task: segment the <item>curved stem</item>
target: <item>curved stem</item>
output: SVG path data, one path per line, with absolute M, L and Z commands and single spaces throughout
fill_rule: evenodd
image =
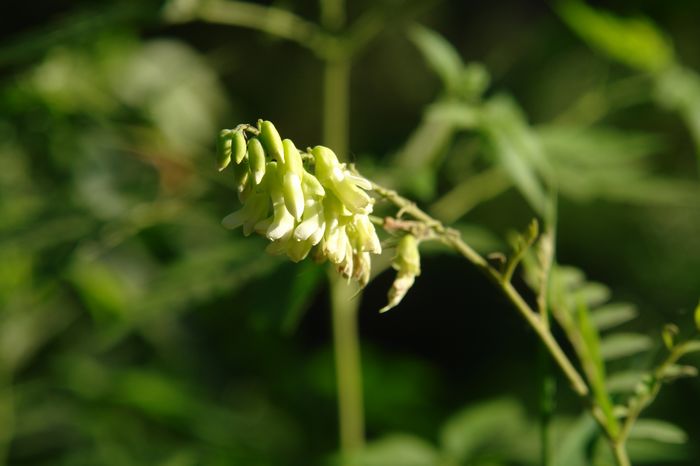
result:
M 373 190 L 382 197 L 396 205 L 404 212 L 425 223 L 430 229 L 435 238 L 454 249 L 486 275 L 500 290 L 537 334 L 547 350 L 569 381 L 573 389 L 579 396 L 586 398 L 589 393 L 587 384 L 556 341 L 550 331 L 547 323 L 543 321 L 539 314 L 530 307 L 515 289 L 510 282 L 504 280 L 500 272 L 494 268 L 480 255 L 462 240 L 461 236 L 457 231 L 447 228 L 441 223 L 420 209 L 412 202 L 404 198 L 394 191 L 373 183 Z M 602 421 L 596 416 L 597 421 Z

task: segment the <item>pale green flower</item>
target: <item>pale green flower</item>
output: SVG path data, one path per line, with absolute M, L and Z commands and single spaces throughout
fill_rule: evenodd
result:
M 344 277 L 357 280 L 362 287 L 369 281 L 371 266 L 371 254 L 381 254 L 381 246 L 374 227 L 368 216 L 372 211 L 373 203 L 366 191 L 371 189 L 371 183 L 348 170 L 346 165 L 339 162 L 332 150 L 319 145 L 306 155 L 310 163 L 305 167 L 303 156 L 290 139 L 281 139 L 274 125 L 268 121 L 259 121 L 257 130 L 247 125 L 240 125 L 234 130 L 221 131 L 220 142 L 219 168 L 233 163 L 234 184 L 244 207 L 224 218 L 223 223 L 228 229 L 243 226 L 245 236 L 255 232 L 266 237 L 271 241 L 266 249 L 269 253 L 279 255 L 286 254 L 294 263 L 303 260 L 315 249 L 314 258 L 331 262 Z M 253 134 L 245 145 L 245 136 Z M 240 147 L 247 148 L 242 156 Z

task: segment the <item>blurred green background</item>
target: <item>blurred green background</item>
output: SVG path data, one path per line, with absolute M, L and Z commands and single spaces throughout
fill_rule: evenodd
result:
M 229 178 L 214 167 L 214 140 L 219 129 L 265 117 L 301 148 L 322 142 L 322 62 L 303 47 L 268 34 L 176 14 L 158 1 L 40 1 L 5 4 L 0 45 L 0 465 L 332 465 L 337 447 L 336 399 L 325 269 L 307 261 L 297 265 L 264 254 L 265 241 L 222 229 L 219 219 L 239 207 Z M 403 191 L 463 231 L 467 240 L 483 253 L 507 249 L 505 238 L 537 215 L 538 177 L 547 172 L 559 187 L 558 260 L 609 286 L 613 299 L 637 305 L 640 316 L 628 326 L 652 336 L 652 353 L 616 363 L 645 368 L 661 346 L 658 329 L 667 321 L 689 328 L 700 291 L 700 77 L 700 3 L 692 0 L 595 2 L 619 17 L 638 19 L 634 24 L 601 21 L 575 3 L 365 0 L 348 3 L 348 23 L 367 20 L 375 29 L 371 40 L 354 58 L 351 86 L 350 157 L 363 172 Z M 437 446 L 463 451 L 456 464 L 537 464 L 537 347 L 534 335 L 483 277 L 457 257 L 427 248 L 423 258 L 423 273 L 400 307 L 380 316 L 393 275 L 384 272 L 366 288 L 360 311 L 367 431 L 376 453 L 372 466 L 432 465 Z M 640 445 L 639 463 L 696 465 L 700 460 L 700 381 L 684 378 L 665 390 L 649 414 L 675 423 L 689 434 L 684 446 Z M 416 21 L 443 36 L 468 66 L 467 83 L 451 87 L 449 76 L 454 57 L 413 27 Z M 585 432 L 578 402 L 562 381 L 556 422 L 562 437 L 572 425 Z M 317 1 L 276 1 L 274 5 L 316 22 Z

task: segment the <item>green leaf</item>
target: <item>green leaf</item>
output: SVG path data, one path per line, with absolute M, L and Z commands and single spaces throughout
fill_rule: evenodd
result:
M 615 394 L 630 393 L 634 392 L 640 382 L 650 374 L 644 371 L 640 371 L 630 370 L 609 375 L 606 384 L 608 391 Z
M 601 355 L 605 360 L 610 360 L 628 357 L 650 349 L 653 345 L 653 340 L 647 335 L 631 333 L 619 333 L 603 338 L 600 345 Z
M 134 369 L 125 372 L 118 377 L 112 389 L 114 398 L 119 402 L 144 412 L 156 418 L 178 420 L 187 419 L 188 415 L 194 408 L 196 400 L 183 384 L 174 379 L 153 371 Z
M 592 311 L 590 316 L 592 324 L 600 331 L 609 329 L 620 325 L 636 318 L 637 312 L 633 305 L 624 303 L 617 303 L 615 304 L 609 304 L 598 308 Z
M 456 91 L 459 87 L 462 76 L 463 63 L 461 57 L 452 45 L 439 34 L 423 26 L 417 25 L 412 27 L 409 34 L 411 39 L 417 46 L 430 67 L 441 79 L 446 89 L 450 92 Z
M 673 48 L 668 38 L 648 19 L 643 17 L 631 18 L 621 18 L 602 10 L 591 8 L 581 1 L 575 0 L 566 0 L 558 2 L 557 11 L 570 28 L 591 46 L 611 58 L 634 68 L 649 71 L 659 70 L 669 65 L 674 59 Z
M 474 248 L 477 252 L 484 253 L 498 250 L 503 248 L 503 244 L 500 238 L 490 230 L 481 225 L 466 223 L 459 223 L 453 226 L 458 231 L 465 242 Z
M 289 299 L 286 303 L 286 313 L 282 325 L 282 332 L 289 334 L 295 332 L 298 325 L 311 300 L 313 292 L 315 291 L 325 275 L 325 269 L 312 261 L 305 261 L 297 265 L 297 271 L 291 283 L 289 293 Z
M 700 304 L 699 302 L 696 308 L 695 307 L 694 315 L 694 319 L 697 330 L 700 331 Z
M 678 334 L 680 330 L 675 324 L 668 324 L 663 327 L 662 333 L 662 338 L 665 345 L 668 350 L 672 350 L 675 345 L 675 341 Z
M 391 434 L 369 444 L 361 452 L 351 456 L 348 462 L 349 466 L 383 466 L 387 465 L 398 466 L 438 466 L 439 453 L 430 443 L 416 436 L 405 434 Z
M 667 367 L 666 367 L 662 374 L 661 374 L 664 380 L 667 381 L 675 380 L 681 378 L 694 377 L 698 375 L 698 370 L 695 366 L 681 365 L 672 365 Z
M 587 452 L 590 442 L 594 439 L 598 432 L 598 427 L 594 419 L 589 414 L 583 414 L 567 431 L 563 438 L 554 444 L 555 448 L 551 464 L 551 466 L 588 466 L 590 463 Z
M 439 165 L 450 142 L 458 129 L 468 129 L 476 127 L 479 120 L 479 110 L 472 105 L 460 102 L 446 101 L 438 101 L 427 108 L 418 127 L 414 129 L 404 146 L 396 154 L 392 165 L 397 169 L 392 171 L 395 180 L 402 189 L 422 199 L 431 199 L 435 195 L 436 169 Z
M 511 181 L 500 167 L 493 167 L 489 169 L 467 177 L 462 181 L 458 183 L 449 191 L 432 204 L 430 211 L 433 215 L 444 223 L 451 224 L 459 219 L 472 209 L 498 196 L 511 186 Z
M 98 320 L 124 319 L 128 313 L 132 294 L 124 279 L 118 272 L 108 265 L 98 261 L 75 261 L 71 267 L 69 273 L 69 279 L 76 289 L 87 307 L 92 313 L 94 318 Z
M 690 69 L 677 65 L 658 75 L 656 82 L 656 98 L 661 105 L 677 112 L 682 116 L 695 144 L 698 167 L 700 171 L 700 74 Z
M 684 445 L 664 443 L 648 439 L 630 439 L 628 442 L 628 451 L 632 464 L 636 465 L 641 464 L 657 465 L 661 464 L 666 465 L 686 460 L 690 457 L 690 450 L 687 444 Z
M 609 169 L 620 166 L 624 167 L 644 159 L 658 152 L 665 147 L 660 136 L 643 132 L 635 132 L 604 127 L 590 127 L 555 125 L 537 126 L 537 134 L 547 154 L 554 163 L 576 166 L 580 169 L 590 169 L 598 167 Z
M 584 302 L 589 308 L 597 306 L 607 301 L 610 297 L 610 289 L 604 284 L 596 282 L 587 282 L 582 286 L 574 291 L 573 298 L 576 302 Z
M 630 439 L 650 439 L 665 443 L 676 444 L 684 444 L 687 440 L 687 434 L 679 427 L 671 423 L 665 421 L 653 419 L 639 419 L 630 431 Z
M 136 304 L 137 314 L 144 317 L 166 312 L 174 312 L 182 310 L 196 303 L 200 303 L 242 287 L 255 279 L 269 274 L 280 266 L 282 262 L 271 256 L 261 253 L 263 248 L 255 245 L 246 245 L 250 240 L 233 241 L 202 246 L 200 250 L 193 251 L 164 268 L 159 276 L 150 284 L 147 295 Z
M 695 352 L 700 352 L 700 340 L 693 340 L 685 342 L 679 346 L 683 349 L 681 350 L 684 355 L 687 354 Z
M 499 96 L 490 100 L 484 107 L 484 117 L 482 123 L 482 129 L 489 143 L 488 147 L 496 162 L 500 164 L 533 210 L 540 215 L 545 216 L 548 197 L 540 176 L 548 176 L 550 171 L 538 140 L 526 121 L 520 110 L 512 100 L 504 96 Z
M 537 134 L 553 168 L 561 194 L 566 197 L 586 202 L 596 199 L 605 199 L 610 201 L 651 205 L 665 205 L 700 206 L 700 190 L 696 183 L 655 174 L 646 159 L 665 148 L 659 136 L 599 128 L 587 128 L 560 126 L 538 127 Z M 669 85 L 664 86 L 663 100 L 671 107 L 691 117 L 687 124 L 692 124 L 692 102 L 697 102 L 698 128 L 696 143 L 700 148 L 700 89 L 695 91 L 689 90 L 682 96 L 674 96 L 682 86 Z M 672 74 L 667 71 L 664 76 Z
M 553 270 L 559 285 L 567 291 L 581 286 L 581 284 L 585 283 L 585 274 L 579 269 L 573 266 L 557 265 Z
M 428 107 L 428 119 L 435 121 L 446 122 L 458 129 L 467 130 L 476 128 L 480 122 L 481 114 L 481 109 L 473 104 L 450 100 L 448 101 L 440 101 L 433 104 Z
M 443 451 L 456 461 L 465 462 L 472 458 L 482 447 L 502 441 L 507 445 L 523 428 L 525 421 L 524 411 L 520 404 L 511 399 L 501 399 L 481 403 L 473 407 L 468 408 L 453 416 L 443 427 L 440 437 L 440 442 Z
M 603 348 L 598 332 L 592 324 L 590 320 L 589 311 L 584 301 L 579 301 L 576 314 L 579 328 L 585 346 L 583 354 L 580 355 L 584 362 L 584 366 L 591 366 L 587 371 L 593 394 L 597 403 L 602 410 L 607 420 L 609 426 L 612 432 L 616 433 L 619 428 L 617 419 L 613 412 L 613 408 L 612 401 L 607 391 L 605 366 L 603 361 L 604 357 Z

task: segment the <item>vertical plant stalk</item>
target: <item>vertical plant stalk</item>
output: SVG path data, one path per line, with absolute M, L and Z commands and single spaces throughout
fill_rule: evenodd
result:
M 540 448 L 541 462 L 542 466 L 547 466 L 551 465 L 552 452 L 551 437 L 551 422 L 554 411 L 556 390 L 556 379 L 553 373 L 551 359 L 547 350 L 543 344 L 539 344 L 537 357 L 538 361 L 539 396 L 540 440 Z
M 0 368 L 0 466 L 8 465 L 8 460 L 10 445 L 12 441 L 14 433 L 15 416 L 14 397 L 11 376 L 5 370 L 5 368 Z
M 337 273 L 330 272 L 330 286 L 337 387 L 341 453 L 345 456 L 360 449 L 364 446 L 364 417 L 360 351 L 358 332 L 358 320 L 357 315 L 360 301 L 352 298 L 356 290 L 347 284 Z
M 345 57 L 335 56 L 325 60 L 324 66 L 323 99 L 323 125 L 324 133 L 323 138 L 326 145 L 334 149 L 342 161 L 347 161 L 349 142 L 349 92 L 350 64 Z
M 540 238 L 536 259 L 540 262 L 541 270 L 540 285 L 537 291 L 537 308 L 544 327 L 551 333 L 550 318 L 550 295 L 551 271 L 556 259 L 557 205 L 556 189 L 552 189 L 550 193 L 544 233 Z M 551 421 L 555 411 L 557 386 L 551 358 L 545 346 L 541 342 L 538 346 L 539 409 L 540 415 L 541 465 L 548 466 L 552 463 L 551 428 Z
M 625 442 L 612 442 L 611 446 L 617 466 L 631 466 L 631 464 L 627 451 Z
M 332 274 L 330 281 L 331 307 L 333 326 L 341 454 L 345 459 L 350 454 L 363 448 L 364 444 L 364 415 L 359 337 L 357 321 L 358 317 L 359 299 L 352 288 L 336 274 Z M 342 159 L 346 159 L 349 145 L 349 101 L 350 61 L 349 54 L 340 48 L 334 53 L 324 56 L 323 89 L 323 140 L 326 145 L 334 148 Z M 321 24 L 326 30 L 337 33 L 345 26 L 345 7 L 344 0 L 321 0 Z

